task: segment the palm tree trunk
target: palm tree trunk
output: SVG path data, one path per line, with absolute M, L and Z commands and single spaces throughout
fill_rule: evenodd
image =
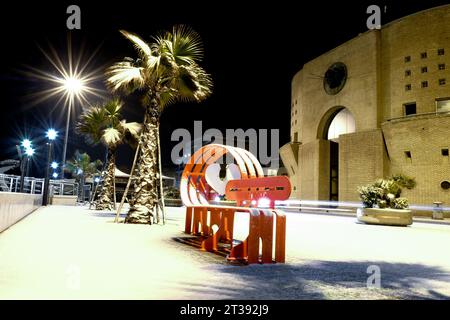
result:
M 156 98 L 151 98 L 150 105 L 146 109 L 146 114 L 143 127 L 143 131 L 140 138 L 141 149 L 137 166 L 135 173 L 136 177 L 134 184 L 134 192 L 130 204 L 130 208 L 124 223 L 148 224 L 152 223 L 154 209 L 158 207 L 158 159 L 157 146 L 158 142 L 157 129 L 159 125 L 159 105 Z
M 113 204 L 114 196 L 114 191 L 115 159 L 116 155 L 115 154 L 115 148 L 108 148 L 108 158 L 107 173 L 104 179 L 102 188 L 99 197 L 96 207 L 96 210 L 113 210 L 114 206 Z
M 158 164 L 159 170 L 160 196 L 159 198 L 161 202 L 161 208 L 162 214 L 163 224 L 165 224 L 165 209 L 164 194 L 163 177 L 162 170 L 161 155 L 160 136 L 159 129 L 159 125 L 157 129 L 158 145 Z
M 116 210 L 116 183 L 115 174 L 114 172 L 113 179 L 113 209 Z
M 115 221 L 113 222 L 118 223 L 120 213 L 124 204 L 124 202 L 127 196 L 132 179 L 140 149 L 140 145 L 139 143 L 136 149 L 134 158 L 130 173 L 130 174 L 124 193 L 121 200 L 120 204 L 116 213 Z

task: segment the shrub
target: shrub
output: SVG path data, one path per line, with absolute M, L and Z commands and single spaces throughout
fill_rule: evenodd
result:
M 405 209 L 409 206 L 407 198 L 401 198 L 402 186 L 411 189 L 415 187 L 416 183 L 414 179 L 401 174 L 397 174 L 387 179 L 380 179 L 372 184 L 358 188 L 359 194 L 365 208 L 386 208 Z
M 393 207 L 396 209 L 407 209 L 409 206 L 408 200 L 405 198 L 401 198 L 401 197 L 393 200 Z
M 401 174 L 396 174 L 391 177 L 391 179 L 397 183 L 400 187 L 404 187 L 408 189 L 413 189 L 416 185 L 417 184 L 414 178 Z
M 378 204 L 378 200 L 379 200 L 383 192 L 384 191 L 380 188 L 373 185 L 369 185 L 367 186 L 359 187 L 358 190 L 360 194 L 360 197 L 365 207 L 367 207 L 371 208 Z

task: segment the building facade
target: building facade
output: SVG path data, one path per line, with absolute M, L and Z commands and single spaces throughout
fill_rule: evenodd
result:
M 431 204 L 435 201 L 450 203 L 450 163 L 449 158 L 450 136 L 450 5 L 445 5 L 408 16 L 385 25 L 379 30 L 368 31 L 309 62 L 292 79 L 291 142 L 280 148 L 280 155 L 291 179 L 294 197 L 299 199 L 353 201 L 358 201 L 357 187 L 392 174 L 402 173 L 414 177 L 417 182 L 417 187 L 402 194 L 415 204 Z

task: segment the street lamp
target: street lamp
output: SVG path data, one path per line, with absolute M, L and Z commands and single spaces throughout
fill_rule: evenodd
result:
M 24 183 L 25 171 L 27 171 L 27 176 L 28 174 L 28 167 L 29 157 L 33 155 L 34 153 L 34 149 L 32 149 L 32 143 L 30 139 L 26 139 L 22 140 L 21 145 L 25 150 L 26 160 L 26 164 L 25 162 L 25 158 L 22 154 L 19 147 L 20 164 L 21 175 L 20 180 L 20 192 L 23 193 L 24 189 Z
M 50 141 L 54 141 L 56 138 L 58 134 L 58 132 L 54 129 L 50 129 L 46 132 L 46 136 Z
M 45 206 L 48 204 L 49 187 L 49 183 L 50 167 L 54 168 L 55 163 L 57 168 L 57 163 L 53 161 L 51 165 L 50 166 L 50 161 L 52 152 L 53 142 L 57 137 L 58 133 L 55 129 L 49 129 L 46 133 L 46 137 L 48 138 L 49 142 L 47 142 L 47 161 L 46 163 L 44 187 L 42 205 Z
M 27 139 L 24 139 L 21 144 L 24 149 L 26 150 L 30 148 L 31 148 L 32 143 L 31 140 Z
M 53 172 L 52 176 L 54 179 L 58 178 L 58 173 L 57 172 Z
M 26 158 L 26 174 L 27 178 L 29 176 L 30 164 L 30 158 L 34 155 L 35 151 L 32 147 L 30 147 L 25 150 Z M 22 184 L 21 187 L 22 189 Z M 22 190 L 23 192 L 23 189 Z
M 62 82 L 62 87 L 66 94 L 68 98 L 69 102 L 67 114 L 65 132 L 63 152 L 62 165 L 62 178 L 64 178 L 64 169 L 66 165 L 66 158 L 68 138 L 69 129 L 71 109 L 72 105 L 75 101 L 75 97 L 77 97 L 82 93 L 85 88 L 84 83 L 83 85 L 83 80 L 75 76 L 71 76 L 63 79 Z

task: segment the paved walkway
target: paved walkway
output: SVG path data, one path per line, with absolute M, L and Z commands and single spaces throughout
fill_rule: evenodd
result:
M 203 252 L 174 241 L 173 237 L 182 236 L 184 218 L 182 208 L 169 208 L 168 223 L 164 226 L 155 225 L 151 226 L 114 224 L 112 215 L 75 207 L 50 206 L 39 210 L 9 229 L 0 234 L 0 299 L 321 299 L 450 298 L 450 226 L 415 223 L 409 228 L 358 225 L 353 218 L 302 214 L 287 214 L 287 264 L 270 265 L 232 266 L 227 264 L 222 257 Z M 368 269 L 381 271 L 381 288 L 367 288 Z

